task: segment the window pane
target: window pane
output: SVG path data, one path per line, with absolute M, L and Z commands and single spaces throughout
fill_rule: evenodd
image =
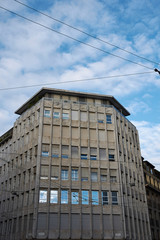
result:
M 78 169 L 72 169 L 72 181 L 78 181 Z
M 41 203 L 46 203 L 47 201 L 47 190 L 40 190 L 39 201 Z
M 60 117 L 60 112 L 53 112 L 53 118 L 59 119 Z
M 69 113 L 62 113 L 62 118 L 65 119 L 69 119 Z
M 61 179 L 64 180 L 68 180 L 68 170 L 67 169 L 63 169 L 62 171 L 61 169 Z
M 108 203 L 108 192 L 106 191 L 102 191 L 102 205 L 107 205 Z
M 92 204 L 94 205 L 98 205 L 99 203 L 99 196 L 98 191 L 92 191 Z
M 111 192 L 112 196 L 112 205 L 117 205 L 118 203 L 117 192 L 113 191 Z
M 44 117 L 50 117 L 50 110 L 46 110 L 45 108 L 44 113 Z
M 98 178 L 97 180 L 97 172 L 91 172 L 91 181 L 93 182 L 97 182 Z
M 56 190 L 51 190 L 50 193 L 50 203 L 58 203 L 58 191 Z
M 72 110 L 72 120 L 78 120 L 78 111 L 76 111 Z
M 82 191 L 82 204 L 89 204 L 89 195 L 88 191 L 84 191 L 86 190 Z
M 67 204 L 68 202 L 68 190 L 61 190 L 61 203 L 63 204 Z
M 79 197 L 78 194 L 79 196 L 78 192 L 72 192 L 72 204 L 79 204 Z
M 106 123 L 107 123 L 111 124 L 112 122 L 111 115 L 106 115 Z

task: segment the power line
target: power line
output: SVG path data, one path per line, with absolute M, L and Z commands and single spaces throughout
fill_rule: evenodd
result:
M 86 35 L 99 41 L 107 44 L 120 50 L 130 54 L 134 56 L 147 61 L 155 64 L 160 65 L 159 63 L 152 60 L 146 58 L 134 53 L 124 49 L 118 46 L 107 41 L 90 34 L 84 31 L 64 22 L 51 16 L 32 7 L 17 0 L 13 0 L 16 2 L 36 12 L 40 13 L 40 14 L 45 16 L 51 19 L 64 25 L 73 29 Z
M 127 61 L 136 65 L 138 65 L 145 68 L 152 70 L 154 69 L 152 68 L 142 64 L 125 58 L 115 54 L 109 52 L 100 48 L 94 46 L 88 43 L 86 43 L 82 41 L 72 37 L 64 33 L 58 31 L 45 25 L 35 21 L 23 16 L 8 9 L 1 6 L 0 7 L 0 8 L 17 16 L 22 18 L 26 20 L 42 27 L 51 31 L 59 34 L 63 36 L 71 39 L 86 46 L 90 47 L 97 50 L 110 55 L 114 57 L 116 57 L 122 60 Z
M 77 82 L 90 81 L 102 79 L 116 78 L 123 77 L 138 75 L 147 74 L 154 73 L 154 69 L 152 72 L 146 72 L 136 73 L 126 74 L 120 75 L 116 75 L 101 77 L 90 78 L 82 79 L 72 80 L 59 82 L 45 83 L 41 84 L 37 84 L 31 85 L 21 86 L 6 88 L 1 88 L 0 91 L 11 90 L 25 88 L 35 87 L 39 86 L 50 85 L 60 84 Z

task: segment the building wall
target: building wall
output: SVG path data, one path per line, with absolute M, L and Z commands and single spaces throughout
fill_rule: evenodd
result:
M 6 165 L 1 163 L 1 186 L 3 186 L 4 191 L 1 196 L 1 211 L 3 214 L 1 218 L 1 234 L 6 239 L 20 239 L 20 235 L 23 239 L 28 239 L 32 236 L 36 239 L 66 239 L 70 238 L 75 239 L 150 239 L 150 230 L 148 222 L 148 212 L 146 202 L 143 174 L 143 169 L 141 164 L 140 149 L 137 130 L 133 125 L 112 106 L 102 100 L 90 98 L 86 99 L 73 96 L 54 95 L 48 94 L 19 117 L 15 123 L 13 130 L 13 138 L 1 145 L 1 152 L 4 151 L 5 160 L 10 161 Z
M 154 240 L 156 240 L 160 239 L 160 172 L 157 170 L 156 170 L 154 166 L 147 161 L 143 161 L 144 172 L 146 189 L 147 196 L 147 200 L 149 213 L 150 222 L 152 238 Z

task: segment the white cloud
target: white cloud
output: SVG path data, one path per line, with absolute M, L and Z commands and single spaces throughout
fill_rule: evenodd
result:
M 159 142 L 160 134 L 160 124 L 152 124 L 148 122 L 144 121 L 141 122 L 133 121 L 132 122 L 137 128 L 139 132 L 140 141 L 141 149 L 141 153 L 143 157 L 154 165 L 155 165 L 156 169 L 158 169 L 160 172 L 160 140 Z
M 144 102 L 140 100 L 136 99 L 127 107 L 127 108 L 129 112 L 133 115 L 135 115 L 140 112 L 143 113 L 141 112 L 145 113 L 151 111 L 151 108 Z

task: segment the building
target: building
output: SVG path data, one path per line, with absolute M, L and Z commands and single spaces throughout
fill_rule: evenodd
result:
M 149 213 L 151 232 L 152 238 L 154 240 L 159 240 L 160 238 L 160 172 L 157 170 L 155 168 L 150 162 L 146 161 L 145 162 L 143 158 L 143 163 L 145 182 L 147 196 L 147 200 Z
M 19 108 L 15 113 L 19 115 L 13 127 L 0 138 L 0 179 L 1 189 L 0 204 L 1 208 L 0 227 L 0 238 L 6 240 L 35 239 L 123 239 L 150 240 L 151 238 L 143 172 L 138 134 L 135 126 L 127 120 L 129 112 L 112 96 L 43 88 Z

